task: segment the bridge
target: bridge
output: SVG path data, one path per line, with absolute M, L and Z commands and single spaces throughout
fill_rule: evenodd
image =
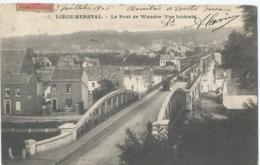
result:
M 30 139 L 25 142 L 29 154 L 34 155 L 31 160 L 53 161 L 57 164 L 86 164 L 87 161 L 90 164 L 118 164 L 118 159 L 116 155 L 119 155 L 119 152 L 114 145 L 123 143 L 125 138 L 125 128 L 130 128 L 134 130 L 137 135 L 141 136 L 145 135 L 147 122 L 153 121 L 153 135 L 159 138 L 167 138 L 168 128 L 178 120 L 178 116 L 185 110 L 192 111 L 201 93 L 209 90 L 214 66 L 213 54 L 208 55 L 200 57 L 195 63 L 191 63 L 189 67 L 184 68 L 178 75 L 173 75 L 168 79 L 172 81 L 170 91 L 160 91 L 158 83 L 144 98 L 140 99 L 138 93 L 123 89 L 118 90 L 108 94 L 96 102 L 82 117 L 76 124 L 70 123 L 66 123 L 59 127 L 61 134 L 55 137 L 41 141 L 35 141 Z

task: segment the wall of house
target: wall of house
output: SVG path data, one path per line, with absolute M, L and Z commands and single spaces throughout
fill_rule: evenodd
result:
M 140 92 L 139 93 L 146 91 L 148 88 L 149 83 L 142 78 L 142 76 L 136 75 L 130 75 L 132 76 L 128 76 L 124 77 L 124 82 L 123 80 L 124 87 L 125 89 L 132 90 L 136 92 Z
M 207 77 L 206 75 L 202 75 L 201 78 L 201 82 L 200 89 L 201 93 L 207 93 L 209 91 Z
M 72 107 L 76 106 L 74 105 L 82 101 L 82 82 L 78 81 L 74 82 L 65 82 L 67 81 L 57 82 L 53 81 L 51 84 L 52 87 L 52 84 L 56 84 L 56 93 L 51 93 L 51 97 L 52 99 L 57 98 L 58 100 L 58 109 L 63 111 L 66 105 L 65 104 L 66 99 L 72 99 Z M 66 93 L 66 87 L 68 83 L 71 84 L 71 93 Z
M 88 92 L 88 86 L 85 86 L 87 85 L 83 83 L 81 84 L 82 88 L 82 100 L 84 108 L 84 109 L 88 108 L 89 97 L 88 99 L 89 96 L 88 94 L 89 90 Z
M 257 103 L 257 96 L 255 95 L 227 95 L 223 96 L 223 105 L 226 109 L 231 110 L 240 110 L 244 109 L 244 105 L 245 103 L 249 103 L 249 100 L 251 100 L 255 103 Z
M 99 88 L 100 87 L 100 83 L 99 85 L 98 81 L 88 81 L 88 89 L 90 93 L 92 93 L 94 89 Z M 92 82 L 93 83 L 95 84 L 93 88 Z
M 220 65 L 222 65 L 222 55 L 219 53 L 214 53 L 214 58 L 216 62 Z
M 153 83 L 154 84 L 158 83 L 162 81 L 162 76 L 160 75 L 153 75 L 152 79 Z
M 28 105 L 28 103 L 23 102 L 22 107 L 24 107 L 23 109 L 25 113 L 29 115 L 32 114 L 37 114 L 39 115 L 41 111 L 42 99 L 42 97 L 40 93 L 38 93 L 38 82 L 37 84 L 36 80 L 32 79 L 32 81 L 28 84 L 28 88 L 24 90 L 26 90 L 28 91 L 27 96 L 29 96 L 25 99 L 27 99 L 28 102 L 29 100 L 30 105 Z M 33 108 L 28 108 L 31 107 Z
M 37 115 L 40 113 L 41 107 L 41 96 L 40 98 L 37 94 L 37 84 L 32 78 L 28 85 L 24 84 L 7 84 L 2 86 L 2 107 L 3 109 L 2 114 L 4 114 L 4 100 L 11 100 L 11 115 Z M 10 97 L 5 97 L 4 94 L 4 89 L 6 88 L 10 88 Z M 16 101 L 20 101 L 21 103 L 21 111 L 16 111 Z M 20 88 L 20 97 L 16 97 L 15 94 L 15 88 Z
M 240 110 L 244 109 L 244 104 L 249 102 L 249 100 L 251 100 L 255 103 L 257 103 L 258 102 L 257 97 L 256 95 L 229 95 L 228 92 L 227 88 L 227 84 L 228 83 L 224 82 L 223 91 L 223 102 L 222 102 L 224 107 L 229 110 Z

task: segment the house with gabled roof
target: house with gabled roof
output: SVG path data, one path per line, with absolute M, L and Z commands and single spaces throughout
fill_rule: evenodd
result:
M 98 68 L 96 67 L 88 67 L 86 70 L 86 71 L 88 75 L 88 83 L 89 93 L 92 94 L 93 90 L 99 88 L 100 86 L 99 81 L 101 80 Z
M 171 69 L 175 69 L 180 70 L 181 65 L 180 62 L 181 59 L 186 58 L 185 51 L 184 49 L 183 51 L 183 48 L 179 46 L 180 47 L 166 47 L 164 51 L 162 51 L 162 53 L 160 57 L 160 67 L 170 67 Z
M 1 79 L 2 77 L 1 84 L 1 94 L 2 100 L 1 98 L 2 115 L 37 115 L 41 113 L 42 94 L 41 85 L 38 81 L 38 79 L 35 68 L 33 64 L 32 57 L 32 51 L 26 50 L 1 50 Z
M 89 104 L 88 103 L 88 78 L 87 74 L 85 70 L 77 69 L 54 69 L 51 76 L 50 85 L 51 90 L 50 91 L 49 97 L 51 101 L 51 105 L 50 107 L 52 112 L 57 112 L 55 113 L 64 112 L 78 112 L 81 110 L 87 109 Z
M 82 68 L 81 64 L 82 66 L 82 58 L 80 56 L 76 55 L 64 55 L 66 56 L 61 56 L 58 61 L 56 67 L 60 69 L 69 69 L 67 68 L 74 69 L 80 69 Z
M 87 71 L 88 77 L 88 85 L 89 93 L 92 94 L 93 90 L 99 88 L 100 86 L 99 82 L 101 79 L 101 67 L 99 59 L 95 58 L 93 58 L 85 57 L 83 61 L 82 62 L 82 69 Z

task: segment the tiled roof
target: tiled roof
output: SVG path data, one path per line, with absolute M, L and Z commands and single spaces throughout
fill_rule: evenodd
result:
M 82 64 L 78 63 L 80 59 L 80 57 L 76 55 L 67 55 L 65 56 L 61 56 L 58 61 L 57 63 L 57 67 L 61 69 L 71 68 L 72 69 L 80 69 L 80 65 Z
M 82 71 L 78 69 L 54 69 L 51 79 L 52 80 L 81 80 L 82 76 Z
M 15 73 L 11 74 L 5 74 L 2 78 L 2 83 L 5 84 L 28 84 L 30 81 L 32 77 L 31 75 L 24 73 L 13 74 Z
M 23 64 L 24 59 L 26 58 L 27 52 L 26 50 L 1 50 L 1 70 L 2 74 L 9 73 L 17 73 L 21 72 L 21 71 Z
M 46 82 L 51 80 L 52 72 L 53 74 L 53 69 L 38 69 L 37 72 L 38 77 L 40 81 Z

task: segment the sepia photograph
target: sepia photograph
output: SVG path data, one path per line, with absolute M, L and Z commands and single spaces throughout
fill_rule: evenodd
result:
M 0 3 L 0 49 L 1 71 L 1 164 L 6 165 L 258 165 L 258 63 L 257 6 L 249 5 L 214 5 L 134 4 L 91 4 L 25 3 Z

